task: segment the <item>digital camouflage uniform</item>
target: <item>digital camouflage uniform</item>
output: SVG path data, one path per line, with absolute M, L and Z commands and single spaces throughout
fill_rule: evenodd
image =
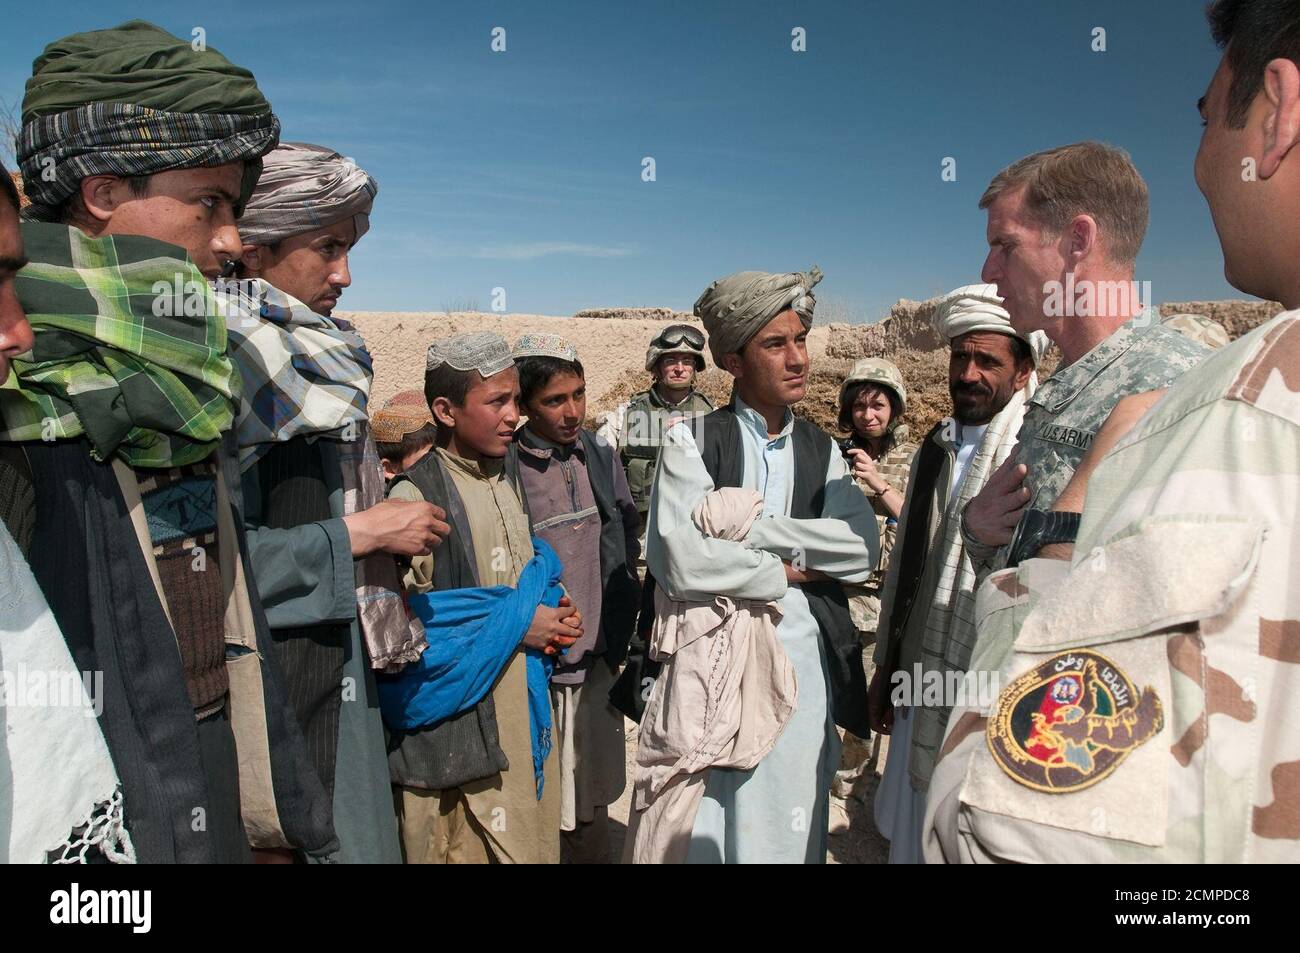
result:
M 1099 429 L 1119 400 L 1126 396 L 1166 387 L 1209 354 L 1209 350 L 1189 337 L 1161 324 L 1157 310 L 1150 308 L 1129 320 L 1077 361 L 1059 369 L 1040 385 L 1030 400 L 1018 436 L 1017 462 L 1028 467 L 1025 484 L 1033 493 L 1028 509 L 1049 510 L 1069 481 Z M 962 535 L 979 579 L 1006 564 L 1006 547 L 986 546 L 970 536 L 963 518 Z
M 1181 862 L 1296 862 L 1300 854 L 1300 576 L 1294 556 L 1300 548 L 1300 311 L 1281 314 L 1183 376 L 1102 462 L 1091 478 L 1073 562 L 1037 558 L 993 574 L 980 590 L 977 605 L 980 638 L 971 670 L 997 670 L 1002 676 L 995 704 L 955 709 L 927 803 L 924 850 L 930 861 Z M 995 657 L 1001 643 L 1015 644 L 1005 661 Z

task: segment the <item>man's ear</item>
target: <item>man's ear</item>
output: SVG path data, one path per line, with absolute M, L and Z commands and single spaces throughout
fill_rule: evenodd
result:
M 262 246 L 243 244 L 240 261 L 250 277 L 258 277 L 260 272 L 268 263 L 265 259 L 265 251 Z
M 722 362 L 723 368 L 733 376 L 738 379 L 743 375 L 743 362 L 739 353 L 734 352 L 722 355 Z
M 392 480 L 397 474 L 397 472 L 392 465 L 392 462 L 387 458 L 381 458 L 381 463 L 384 476 L 386 480 Z
M 121 203 L 121 191 L 127 187 L 125 181 L 117 176 L 107 175 L 94 175 L 82 179 L 80 185 L 80 196 L 84 209 L 91 219 L 100 223 L 107 223 Z
M 1264 119 L 1264 145 L 1258 168 L 1260 179 L 1268 179 L 1276 173 L 1283 160 L 1300 138 L 1300 67 L 1289 59 L 1278 58 L 1269 62 L 1265 68 L 1263 86 L 1266 108 Z
M 1093 251 L 1097 243 L 1098 231 L 1097 223 L 1093 217 L 1087 214 L 1079 214 L 1066 227 L 1065 232 L 1068 242 L 1067 256 L 1073 270 L 1074 265 L 1087 258 Z
M 447 397 L 436 397 L 431 405 L 431 410 L 440 427 L 449 427 L 454 429 L 455 424 L 454 410 L 455 406 Z
M 1015 385 L 1015 391 L 1020 391 L 1026 386 L 1036 367 L 1031 359 L 1027 359 L 1018 363 L 1016 375 L 1013 381 Z

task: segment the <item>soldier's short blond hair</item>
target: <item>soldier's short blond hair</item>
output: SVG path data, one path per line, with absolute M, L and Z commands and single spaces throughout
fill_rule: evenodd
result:
M 1021 159 L 999 172 L 993 179 L 980 199 L 979 208 L 986 209 L 1005 191 L 1025 186 L 1025 209 L 1037 224 L 1058 233 L 1077 215 L 1089 214 L 1097 221 L 1110 259 L 1117 264 L 1130 266 L 1135 262 L 1144 238 L 1149 218 L 1149 199 L 1147 186 L 1125 150 L 1100 142 L 1084 141 L 1036 153 Z

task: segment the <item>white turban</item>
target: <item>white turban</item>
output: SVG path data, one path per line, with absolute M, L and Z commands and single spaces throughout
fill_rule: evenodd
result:
M 1005 334 L 1019 338 L 1029 346 L 1036 366 L 1050 344 L 1043 331 L 1032 331 L 1027 337 L 1016 332 L 1012 327 L 1008 313 L 1002 306 L 1003 299 L 997 295 L 995 284 L 976 284 L 960 287 L 950 292 L 941 299 L 932 315 L 932 324 L 937 333 L 948 342 L 962 335 L 975 331 L 987 331 Z

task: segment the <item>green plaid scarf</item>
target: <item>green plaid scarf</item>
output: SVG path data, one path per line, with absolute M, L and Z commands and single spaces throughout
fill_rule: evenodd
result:
M 228 356 L 226 328 L 202 274 L 173 246 L 141 236 L 87 237 L 76 228 L 46 223 L 23 223 L 22 232 L 30 264 L 19 273 L 15 290 L 35 332 L 35 346 L 27 356 L 13 362 L 14 372 L 0 391 L 0 440 L 47 441 L 86 436 L 94 459 L 103 462 L 117 455 L 133 467 L 166 468 L 202 461 L 216 449 L 221 434 L 232 426 L 240 390 L 240 378 Z

